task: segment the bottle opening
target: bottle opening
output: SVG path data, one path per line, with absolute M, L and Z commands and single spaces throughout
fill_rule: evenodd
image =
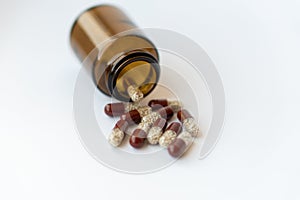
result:
M 130 99 L 129 95 L 127 90 L 129 86 L 135 87 L 141 91 L 145 97 L 154 89 L 159 78 L 159 65 L 156 59 L 150 55 L 146 53 L 135 53 L 126 57 L 117 63 L 116 67 L 113 67 L 113 71 L 110 73 L 109 82 L 109 88 L 113 96 L 118 99 L 124 101 L 129 101 Z

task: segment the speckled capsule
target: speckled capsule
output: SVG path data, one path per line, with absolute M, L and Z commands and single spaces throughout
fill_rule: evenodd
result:
M 115 147 L 119 146 L 121 144 L 125 137 L 125 133 L 129 125 L 127 124 L 129 123 L 123 120 L 119 120 L 115 125 L 112 131 L 108 137 L 108 140 L 111 145 Z
M 128 96 L 130 97 L 133 102 L 138 102 L 142 100 L 144 96 L 143 92 L 140 90 L 139 86 L 136 85 L 134 80 L 132 78 L 128 77 L 124 79 L 123 78 L 123 83 L 122 83 L 124 87 L 125 88 L 126 88 Z
M 138 109 L 139 107 L 139 105 L 135 103 L 125 102 L 120 102 L 116 103 L 110 103 L 105 105 L 104 110 L 105 114 L 111 117 L 120 116 L 123 114 L 135 109 Z
M 183 110 L 178 111 L 177 116 L 178 119 L 182 122 L 184 129 L 190 133 L 193 137 L 199 136 L 201 133 L 199 128 L 195 120 L 192 116 L 187 110 L 183 109 Z
M 171 107 L 167 106 L 169 107 L 164 107 L 158 110 L 159 111 L 151 112 L 151 113 L 147 115 L 142 118 L 141 123 L 148 124 L 150 126 L 152 126 L 155 121 L 160 118 L 163 118 L 167 120 L 171 119 L 173 117 L 174 113 Z
M 151 128 L 148 133 L 147 138 L 148 142 L 153 145 L 158 143 L 160 137 L 163 133 L 163 132 L 166 127 L 167 123 L 166 119 L 162 118 L 160 118 L 156 120 L 153 124 Z
M 128 85 L 127 92 L 129 96 L 133 102 L 138 102 L 142 100 L 144 96 L 140 89 L 139 88 L 132 85 L 130 85 L 129 87 Z
M 159 142 L 160 146 L 164 147 L 168 147 L 168 145 L 172 143 L 180 132 L 181 132 L 182 128 L 181 123 L 177 122 L 172 122 L 167 128 L 165 132 L 163 134 L 159 139 Z
M 161 108 L 162 107 L 170 106 L 173 110 L 173 112 L 178 112 L 182 107 L 182 106 L 181 102 L 176 100 L 160 99 L 153 99 L 148 102 L 148 107 L 149 105 L 152 109 L 153 110 L 157 110 Z
M 140 123 L 142 118 L 147 115 L 149 115 L 152 111 L 151 112 L 151 107 L 147 106 L 144 106 L 137 109 L 135 109 L 121 115 L 120 118 L 120 119 L 128 122 L 130 124 L 128 125 L 136 124 Z
M 190 145 L 192 142 L 192 137 L 190 133 L 185 131 L 184 131 L 168 146 L 168 152 L 171 156 L 176 158 L 182 156 L 187 149 Z

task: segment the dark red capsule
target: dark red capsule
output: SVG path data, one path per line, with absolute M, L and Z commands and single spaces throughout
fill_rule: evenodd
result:
M 119 128 L 122 132 L 126 132 L 127 129 L 129 125 L 128 122 L 123 120 L 119 120 L 115 125 L 114 128 Z
M 178 120 L 182 122 L 186 119 L 191 118 L 192 118 L 192 116 L 187 110 L 183 109 L 183 110 L 178 111 L 177 116 Z
M 122 120 L 127 121 L 129 125 L 137 124 L 141 122 L 141 117 L 139 112 L 135 109 L 121 115 L 120 118 Z
M 112 117 L 116 116 L 120 116 L 120 115 L 124 114 L 125 110 L 125 106 L 124 103 L 110 103 L 106 105 L 105 104 L 104 111 L 107 115 Z
M 167 127 L 166 131 L 169 130 L 171 130 L 175 132 L 176 134 L 177 132 L 177 136 L 182 130 L 182 126 L 181 123 L 177 122 L 173 122 Z
M 148 104 L 148 107 L 149 105 L 152 109 L 153 110 L 157 110 L 163 107 L 164 107 L 168 106 L 168 102 L 167 99 L 152 99 L 154 100 L 150 100 Z
M 130 135 L 130 139 L 129 141 L 131 146 L 135 148 L 140 148 L 144 145 L 146 137 L 147 137 L 147 133 L 144 130 L 140 129 L 135 129 L 131 136 Z
M 174 114 L 173 109 L 169 106 L 165 107 L 164 107 L 160 109 L 157 111 L 160 115 L 161 117 L 166 119 L 167 120 L 171 119 L 172 118 Z
M 162 118 L 157 119 L 153 124 L 152 127 L 159 127 L 163 130 L 166 128 L 167 124 L 167 123 L 166 119 Z
M 176 138 L 168 147 L 168 151 L 171 156 L 176 158 L 179 157 L 185 152 L 186 148 L 186 144 L 182 139 L 178 138 Z

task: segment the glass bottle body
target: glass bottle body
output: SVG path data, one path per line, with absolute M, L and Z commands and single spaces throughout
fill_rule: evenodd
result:
M 104 94 L 112 96 L 120 100 L 128 101 L 129 97 L 127 91 L 127 87 L 131 85 L 139 88 L 145 96 L 151 92 L 155 87 L 158 81 L 160 73 L 159 58 L 157 50 L 152 42 L 143 35 L 143 34 L 122 11 L 115 7 L 107 5 L 101 5 L 87 10 L 78 17 L 73 26 L 71 33 L 71 45 L 77 56 L 86 66 L 90 71 L 96 85 Z

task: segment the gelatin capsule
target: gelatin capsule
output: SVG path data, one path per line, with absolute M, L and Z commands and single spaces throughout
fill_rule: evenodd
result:
M 120 145 L 124 139 L 125 135 L 125 133 L 129 125 L 128 122 L 127 122 L 123 120 L 119 120 L 115 125 L 111 133 L 108 138 L 109 143 L 113 146 L 116 147 Z
M 182 122 L 182 124 L 184 120 L 190 118 L 192 118 L 192 115 L 185 109 L 178 111 L 177 116 L 178 120 Z
M 112 103 L 106 104 L 104 108 L 104 113 L 105 111 L 106 115 L 113 117 L 115 116 L 119 116 L 130 111 L 138 108 L 139 106 L 137 104 L 133 103 L 120 102 L 118 103 Z
M 149 124 L 149 126 L 152 126 L 155 121 L 160 118 L 163 118 L 167 120 L 171 119 L 174 113 L 172 109 L 173 108 L 168 107 L 164 107 L 158 110 L 159 111 L 151 112 L 151 113 L 147 115 L 142 118 L 141 123 Z
M 155 109 L 168 106 L 168 100 L 166 99 L 153 99 L 148 102 L 148 106 L 152 107 L 152 109 Z
M 131 78 L 127 77 L 127 78 L 123 80 L 123 84 L 124 88 L 127 88 L 127 93 L 130 98 L 133 102 L 138 102 L 143 99 L 144 95 L 143 93 L 135 83 L 135 81 Z
M 147 137 L 147 133 L 143 130 L 138 128 L 137 130 L 136 128 L 130 137 L 130 140 L 129 141 L 131 146 L 135 148 L 140 148 L 144 145 L 146 137 Z
M 168 147 L 168 152 L 171 156 L 176 158 L 181 156 L 187 149 L 192 142 L 192 137 L 190 133 L 188 132 L 182 132 Z
M 119 120 L 119 122 L 118 120 L 114 127 L 115 128 L 119 128 L 122 132 L 126 132 L 127 129 L 129 125 L 128 122 L 127 122 L 123 120 Z
M 182 122 L 183 126 L 185 129 L 187 131 L 194 137 L 201 134 L 200 131 L 200 130 L 195 120 L 192 116 L 187 110 L 183 109 L 183 110 L 178 111 L 177 116 L 178 119 Z
M 166 119 L 162 118 L 160 118 L 156 120 L 153 124 L 153 125 L 149 131 L 148 136 L 147 134 L 147 139 L 150 144 L 157 144 L 159 140 L 159 139 L 163 132 L 166 127 L 167 123 Z
M 133 133 L 130 138 L 130 143 L 134 148 L 138 148 L 142 147 L 146 139 L 147 135 L 148 132 L 151 126 L 151 124 L 147 123 L 140 123 L 137 128 L 133 131 Z
M 151 108 L 147 106 L 146 106 L 135 109 L 121 115 L 120 118 L 122 120 L 128 121 L 129 125 L 136 124 L 140 123 L 142 118 L 147 115 L 151 113 Z
M 175 132 L 177 135 L 182 131 L 182 127 L 181 123 L 177 122 L 172 122 L 166 129 L 166 131 L 170 130 Z
M 181 132 L 182 128 L 181 124 L 178 122 L 173 122 L 168 126 L 166 130 L 163 134 L 159 139 L 159 142 L 160 146 L 164 147 L 168 147 L 168 145 L 172 143 L 176 138 L 179 133 Z
M 139 88 L 132 85 L 131 85 L 127 88 L 127 92 L 129 96 L 133 102 L 138 102 L 143 99 L 144 95 L 143 94 L 139 89 Z
M 182 139 L 176 138 L 168 147 L 168 152 L 172 157 L 176 157 L 176 158 L 181 156 L 184 152 L 186 148 L 186 144 Z
M 140 123 L 141 119 L 141 117 L 138 111 L 135 109 L 121 115 L 120 119 L 126 121 L 131 125 L 133 124 L 137 124 Z
M 169 106 L 165 107 L 164 107 L 158 110 L 157 112 L 161 117 L 167 119 L 165 120 L 169 120 L 173 117 L 174 113 L 173 109 Z
M 162 117 L 156 112 L 154 112 L 150 113 L 150 114 L 143 117 L 141 121 L 142 124 L 147 124 L 148 126 L 152 126 L 152 124 L 158 119 Z
M 162 129 L 163 130 L 165 130 L 167 125 L 167 120 L 163 118 L 161 118 L 157 119 L 153 124 L 153 127 L 158 127 Z
M 148 102 L 148 106 L 152 107 L 152 110 L 156 110 L 162 107 L 170 106 L 173 110 L 174 112 L 178 112 L 182 107 L 182 106 L 181 102 L 175 100 L 161 99 L 153 99 Z

